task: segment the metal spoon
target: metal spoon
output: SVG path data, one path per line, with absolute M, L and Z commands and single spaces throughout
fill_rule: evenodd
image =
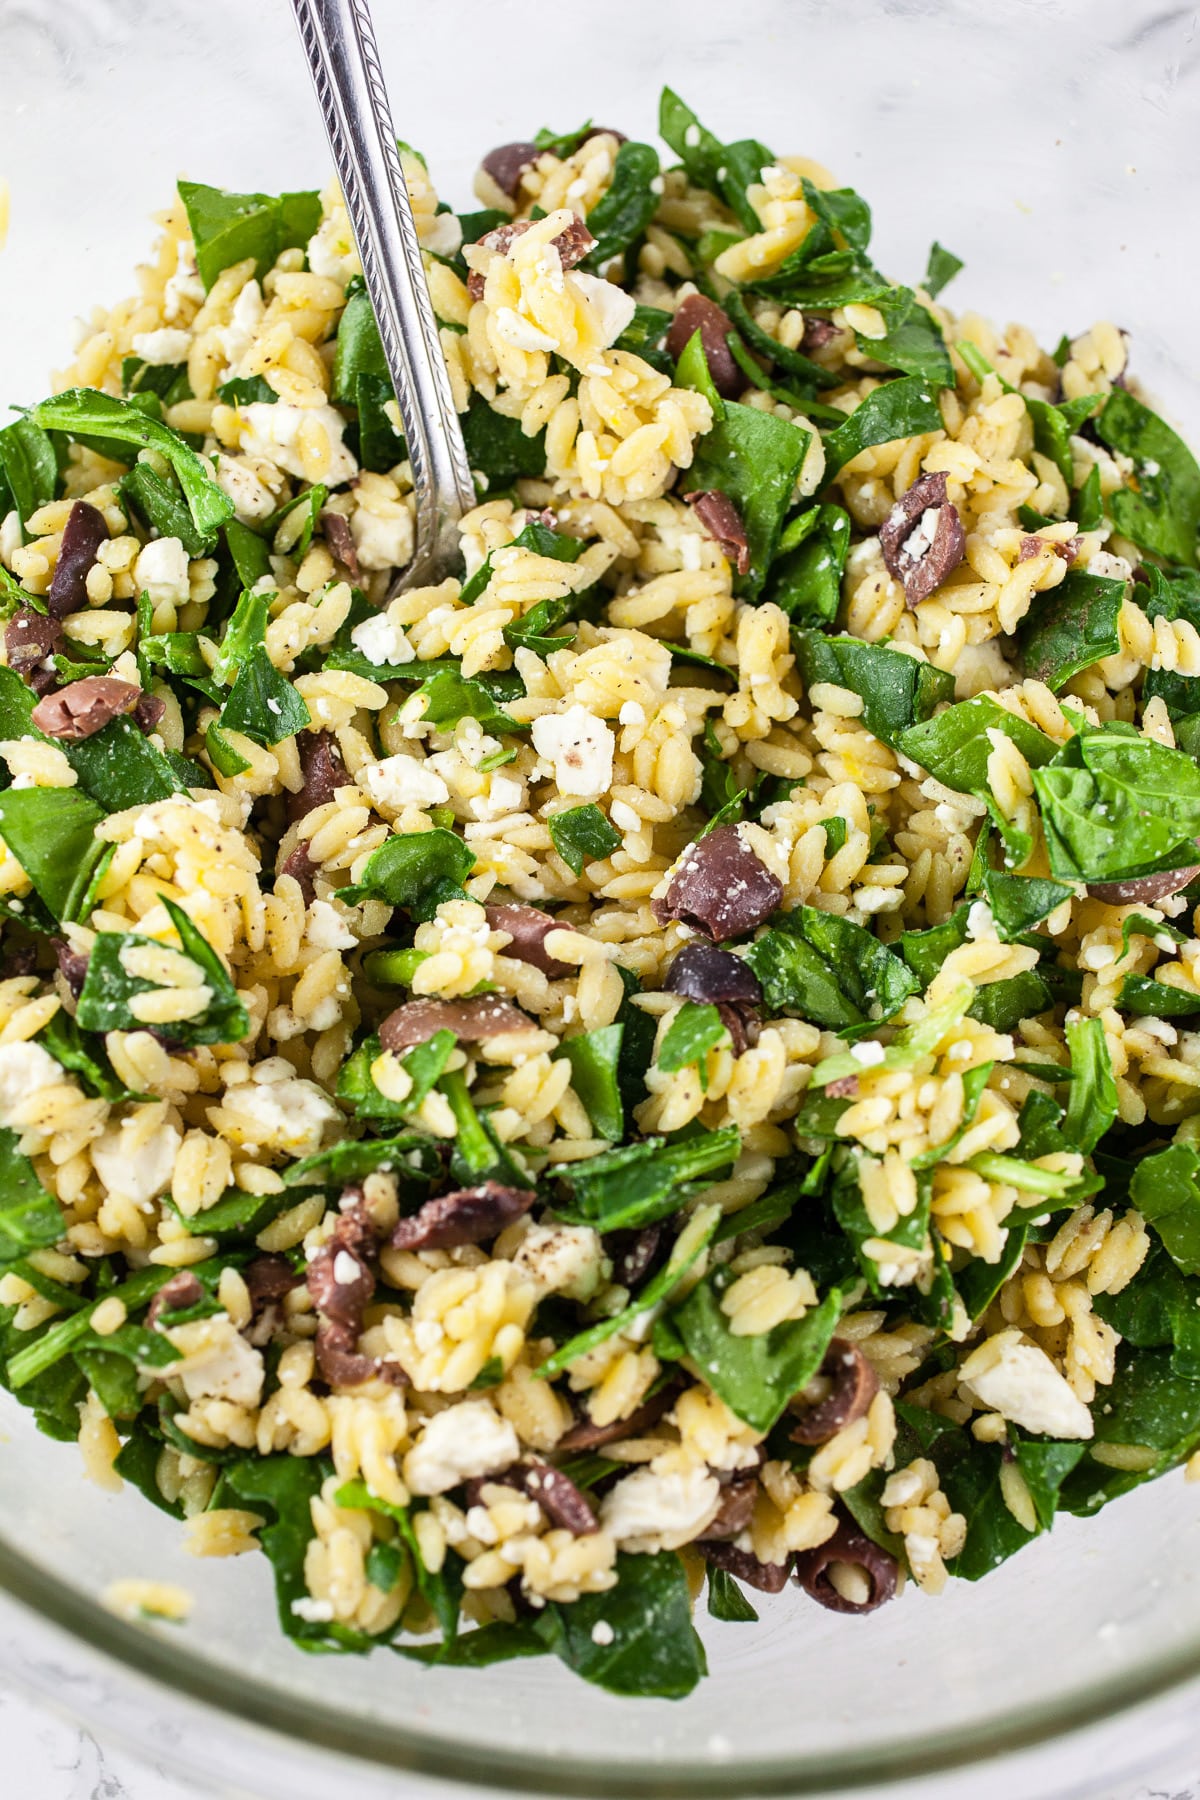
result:
M 458 558 L 457 521 L 477 502 L 443 357 L 382 75 L 367 0 L 291 0 L 312 75 L 334 163 L 342 187 L 404 429 L 416 496 L 416 547 L 413 559 L 391 591 L 438 582 L 451 572 Z

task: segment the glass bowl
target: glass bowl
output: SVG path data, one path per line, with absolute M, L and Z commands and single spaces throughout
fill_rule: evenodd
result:
M 359 1761 L 362 1792 L 399 1767 L 485 1786 L 563 1794 L 813 1794 L 935 1772 L 1009 1752 L 1114 1714 L 1200 1673 L 1200 1495 L 1176 1476 L 1136 1493 L 1088 1523 L 1068 1519 L 978 1588 L 956 1583 L 936 1602 L 914 1593 L 868 1621 L 831 1616 L 792 1593 L 764 1602 L 758 1629 L 699 1622 L 710 1648 L 711 1678 L 686 1702 L 621 1702 L 580 1684 L 551 1662 L 520 1662 L 480 1673 L 427 1671 L 381 1651 L 369 1660 L 307 1657 L 277 1634 L 266 1560 L 195 1563 L 182 1554 L 179 1529 L 130 1490 L 114 1497 L 87 1485 L 76 1450 L 43 1440 L 6 1396 L 0 1406 L 0 1585 L 127 1667 L 222 1711 L 230 1725 L 190 1733 L 191 1769 L 233 1780 L 237 1719 L 280 1734 L 254 1767 L 255 1792 L 307 1792 L 320 1749 Z M 490 145 L 588 114 L 650 137 L 661 81 L 669 80 L 716 130 L 816 156 L 874 203 L 878 261 L 901 278 L 917 279 L 934 236 L 966 260 L 953 304 L 1031 323 L 1045 343 L 1107 316 L 1131 332 L 1136 372 L 1181 428 L 1200 438 L 1200 374 L 1190 313 L 1200 265 L 1195 231 L 1181 228 L 1200 190 L 1194 154 L 1198 51 L 1190 13 L 1120 0 L 997 0 L 744 0 L 735 8 L 686 0 L 615 0 L 577 14 L 503 0 L 429 7 L 376 0 L 377 24 L 399 132 L 426 152 L 441 193 L 467 204 L 476 156 Z M 30 403 L 46 392 L 45 371 L 67 360 L 73 315 L 124 294 L 178 174 L 246 190 L 322 185 L 326 146 L 284 1 L 33 0 L 0 11 L 0 64 L 10 75 L 0 116 L 0 173 L 12 187 L 0 340 L 0 393 Z M 182 1582 L 197 1598 L 187 1627 L 125 1625 L 99 1604 L 108 1582 L 135 1574 Z M 54 1691 L 57 1663 L 30 1664 L 6 1641 L 0 1665 Z M 111 1680 L 89 1710 L 138 1729 Z

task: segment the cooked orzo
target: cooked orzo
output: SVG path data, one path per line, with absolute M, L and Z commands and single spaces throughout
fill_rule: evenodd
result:
M 691 1601 L 732 1620 L 790 1579 L 843 1614 L 987 1572 L 1066 1512 L 1085 1513 L 1193 1456 L 1200 1444 L 1200 866 L 1200 470 L 1179 437 L 1139 396 L 1124 333 L 1101 322 L 1045 351 L 1028 331 L 941 306 L 958 260 L 936 244 L 922 279 L 896 286 L 869 260 L 870 210 L 811 160 L 716 139 L 668 89 L 659 127 L 676 160 L 595 126 L 491 151 L 470 213 L 450 211 L 415 152 L 403 160 L 479 501 L 462 523 L 460 575 L 388 598 L 413 549 L 412 473 L 340 194 L 235 195 L 183 182 L 133 297 L 88 319 L 55 394 L 0 432 L 0 911 L 0 1293 L 4 1382 L 108 1489 L 129 1481 L 182 1521 L 196 1555 L 267 1551 L 286 1632 L 304 1646 L 472 1663 L 548 1651 L 617 1693 L 686 1693 L 704 1669 Z

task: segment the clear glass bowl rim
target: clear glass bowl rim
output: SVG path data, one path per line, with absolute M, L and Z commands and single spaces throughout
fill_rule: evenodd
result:
M 599 1778 L 594 1759 L 526 1756 L 492 1745 L 486 1749 L 440 1742 L 396 1724 L 358 1715 L 350 1717 L 309 1697 L 301 1707 L 286 1703 L 275 1688 L 244 1673 L 236 1679 L 167 1637 L 123 1620 L 70 1585 L 24 1559 L 0 1538 L 0 1591 L 109 1660 L 175 1696 L 281 1738 L 389 1770 L 478 1785 L 484 1790 L 569 1796 L 629 1796 L 631 1800 L 702 1796 L 725 1800 L 750 1794 L 811 1796 L 930 1777 L 1008 1757 L 1128 1713 L 1200 1676 L 1200 1638 L 1078 1691 L 1025 1709 L 1019 1717 L 1004 1714 L 916 1739 L 911 1745 L 880 1744 L 860 1751 L 845 1748 L 808 1757 L 657 1762 L 606 1768 Z

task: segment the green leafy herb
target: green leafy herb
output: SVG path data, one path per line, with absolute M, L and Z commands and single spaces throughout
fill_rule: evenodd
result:
M 744 525 L 750 554 L 749 573 L 735 577 L 735 589 L 750 599 L 759 595 L 776 552 L 785 514 L 790 506 L 812 435 L 786 419 L 732 402 L 725 402 L 711 430 L 698 441 L 688 479 L 692 489 L 725 492 L 736 505 Z
M 556 1199 L 553 1211 L 567 1222 L 591 1225 L 602 1231 L 639 1228 L 669 1216 L 704 1189 L 699 1179 L 735 1162 L 740 1150 L 740 1134 L 735 1126 L 726 1126 L 696 1138 L 670 1144 L 656 1136 L 563 1167 L 557 1172 L 570 1188 L 570 1199 Z
M 215 482 L 210 465 L 183 441 L 183 437 L 132 404 L 90 388 L 74 388 L 41 402 L 32 412 L 35 422 L 48 430 L 58 430 L 85 444 L 101 439 L 117 443 L 119 459 L 124 445 L 132 447 L 134 454 L 123 459 L 132 464 L 138 451 L 146 447 L 157 451 L 173 466 L 197 532 L 207 539 L 234 516 L 234 504 Z
M 597 241 L 585 260 L 586 268 L 598 270 L 613 258 L 625 252 L 642 237 L 658 206 L 659 196 L 654 184 L 661 186 L 659 156 L 648 144 L 626 141 L 619 146 L 609 187 L 587 215 L 586 225 Z
M 544 479 L 546 462 L 544 430 L 531 437 L 525 435 L 519 419 L 506 417 L 494 411 L 480 394 L 473 392 L 467 411 L 458 416 L 471 470 L 484 478 L 485 490 L 502 488 L 521 478 Z
M 403 1102 L 391 1101 L 377 1088 L 371 1073 L 372 1064 L 382 1054 L 378 1034 L 368 1036 L 338 1072 L 337 1097 L 351 1104 L 359 1118 L 366 1120 L 398 1120 L 416 1112 L 442 1076 L 456 1043 L 454 1032 L 442 1029 L 425 1042 L 415 1046 L 399 1059 L 413 1086 Z
M 1154 869 L 1183 866 L 1195 860 L 1195 839 L 1200 830 L 1200 768 L 1191 757 L 1126 728 L 1111 726 L 1106 729 L 1082 729 L 1071 738 L 1047 765 L 1033 767 L 1033 782 L 1040 806 L 1051 872 L 1060 879 L 1094 881 L 1112 880 Z
M 94 835 L 105 814 L 102 808 L 77 788 L 9 788 L 0 793 L 0 832 L 52 915 L 61 922 L 84 917 L 84 901 L 94 870 L 111 849 Z
M 30 1251 L 56 1242 L 64 1235 L 65 1223 L 57 1201 L 43 1189 L 28 1158 L 18 1151 L 18 1135 L 8 1128 L 0 1131 L 0 1265 L 10 1264 Z
M 671 1329 L 678 1334 L 692 1363 L 703 1372 L 704 1380 L 737 1417 L 761 1432 L 769 1432 L 783 1412 L 789 1399 L 806 1385 L 818 1368 L 838 1320 L 841 1296 L 835 1288 L 800 1320 L 788 1321 L 765 1333 L 737 1337 L 721 1305 L 721 1297 L 736 1278 L 727 1268 L 719 1268 L 699 1283 L 684 1300 L 665 1315 Z
M 833 622 L 840 604 L 842 575 L 850 545 L 851 530 L 849 514 L 834 503 L 814 504 L 786 527 L 780 539 L 779 554 L 772 567 L 764 598 L 779 606 L 793 621 L 818 620 Z
M 616 1695 L 680 1698 L 690 1693 L 707 1670 L 703 1646 L 692 1625 L 690 1593 L 683 1565 L 674 1553 L 640 1556 L 621 1552 L 617 1559 L 617 1585 L 599 1594 L 585 1594 L 571 1604 L 550 1603 L 537 1616 L 533 1626 L 552 1651 L 578 1676 Z
M 23 538 L 28 537 L 25 528 L 30 516 L 55 497 L 58 483 L 58 460 L 52 440 L 32 417 L 23 417 L 0 430 L 0 487 L 6 484 L 22 527 Z
M 1067 884 L 1045 878 L 1017 876 L 988 870 L 983 882 L 988 905 L 1002 941 L 1018 940 L 1074 893 L 1074 889 Z
M 146 1028 L 130 1004 L 136 995 L 162 991 L 159 983 L 128 973 L 122 958 L 132 950 L 163 948 L 156 941 L 136 933 L 97 933 L 89 958 L 87 973 L 76 1011 L 77 1024 L 88 1031 L 107 1032 L 112 1030 L 135 1031 Z M 164 894 L 161 898 L 179 937 L 182 953 L 198 966 L 211 996 L 199 1015 L 170 1022 L 170 1034 L 187 1045 L 236 1042 L 249 1032 L 249 1016 L 220 958 L 182 909 Z
M 451 831 L 436 827 L 428 831 L 390 837 L 369 857 L 358 882 L 338 891 L 338 897 L 350 905 L 370 896 L 378 896 L 394 907 L 404 907 L 419 920 L 432 919 L 440 903 L 464 896 L 463 883 L 475 864 L 475 857 L 466 844 Z
M 621 844 L 621 837 L 597 805 L 587 804 L 550 815 L 548 822 L 551 839 L 558 854 L 576 876 L 581 875 L 586 861 L 604 860 Z
M 791 1012 L 849 1038 L 859 1037 L 895 1014 L 910 995 L 920 990 L 918 981 L 904 961 L 859 925 L 839 916 L 804 906 L 776 916 L 771 927 L 750 946 L 744 957 L 762 984 L 769 1013 Z
M 492 695 L 480 681 L 464 677 L 453 670 L 441 670 L 424 681 L 416 692 L 424 701 L 423 721 L 443 730 L 465 717 L 472 717 L 480 721 L 486 732 L 514 732 L 526 729 L 499 707 Z
M 1036 600 L 1019 633 L 1027 674 L 1047 684 L 1056 693 L 1074 676 L 1101 658 L 1117 654 L 1121 650 L 1118 623 L 1126 584 L 1072 569 L 1061 584 Z
M 1185 566 L 1195 567 L 1197 530 L 1200 525 L 1200 470 L 1191 452 L 1175 431 L 1126 389 L 1113 388 L 1095 425 L 1100 438 L 1112 449 L 1134 460 L 1137 484 L 1123 488 L 1109 499 L 1109 512 L 1118 531 L 1142 548 Z
M 1173 1262 L 1186 1275 L 1200 1275 L 1200 1153 L 1190 1144 L 1177 1141 L 1158 1153 L 1143 1158 L 1137 1165 L 1130 1184 L 1132 1202 L 1154 1226 Z
M 192 182 L 179 181 L 179 193 L 186 209 L 195 249 L 197 268 L 207 290 L 224 268 L 253 256 L 257 278 L 265 276 L 284 249 L 306 246 L 321 222 L 321 201 L 317 192 L 293 192 L 274 197 L 259 193 L 239 194 Z
M 910 375 L 880 385 L 825 439 L 826 481 L 832 480 L 843 467 L 863 450 L 879 444 L 944 429 L 941 412 L 928 380 L 920 375 Z
M 722 1622 L 758 1622 L 759 1615 L 731 1574 L 718 1566 L 710 1564 L 707 1571 L 707 1596 L 706 1603 L 708 1615 Z
M 935 298 L 964 266 L 961 259 L 943 247 L 935 240 L 930 250 L 927 269 L 921 285 L 930 296 Z
M 311 722 L 311 715 L 295 686 L 274 667 L 264 645 L 260 643 L 241 664 L 232 689 L 221 712 L 218 727 L 220 731 L 236 730 L 259 744 L 268 747 L 305 729 Z
M 626 1026 L 622 1023 L 616 1023 L 563 1039 L 554 1055 L 569 1061 L 572 1069 L 571 1086 L 585 1109 L 597 1136 L 619 1143 L 624 1131 L 624 1111 L 618 1079 L 618 1071 Z
M 195 526 L 191 512 L 175 482 L 164 477 L 149 463 L 137 462 L 117 484 L 117 492 L 126 510 L 131 507 L 158 536 L 178 538 L 190 558 L 207 554 L 216 544 L 216 532 L 201 532 Z
M 730 1036 L 727 1027 L 715 1005 L 697 1003 L 685 1000 L 665 1034 L 659 1051 L 658 1066 L 663 1072 L 672 1073 L 707 1058 L 708 1052 Z
M 929 719 L 935 708 L 953 697 L 954 676 L 882 644 L 867 643 L 849 636 L 831 636 L 816 630 L 799 630 L 793 635 L 798 665 L 807 689 L 822 681 L 851 690 L 864 700 L 863 721 L 871 732 L 893 748 L 898 747 L 901 735 L 917 724 Z

